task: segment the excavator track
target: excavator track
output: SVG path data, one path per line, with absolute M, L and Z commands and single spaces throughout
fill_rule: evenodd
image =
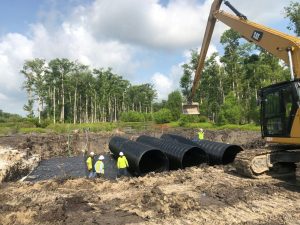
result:
M 259 149 L 252 149 L 250 150 L 246 150 L 238 153 L 234 161 L 233 165 L 237 173 L 244 176 L 251 178 L 263 178 L 268 177 L 271 175 L 272 177 L 277 176 L 277 177 L 290 175 L 295 172 L 292 167 L 283 167 L 279 164 L 272 164 L 270 159 L 272 155 L 280 154 L 286 150 L 281 150 Z
M 258 178 L 258 176 L 262 173 L 258 173 L 258 171 L 254 170 L 252 164 L 253 166 L 253 159 L 258 156 L 263 156 L 270 153 L 270 150 L 262 149 L 253 149 L 251 150 L 247 150 L 239 152 L 235 158 L 233 165 L 236 170 L 237 173 L 244 176 L 252 178 Z M 263 165 L 263 169 L 261 170 L 264 170 L 265 165 Z

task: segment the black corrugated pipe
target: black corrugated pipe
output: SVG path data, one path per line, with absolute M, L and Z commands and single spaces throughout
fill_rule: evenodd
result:
M 207 161 L 207 156 L 205 152 L 196 146 L 186 145 L 187 144 L 176 143 L 169 141 L 156 138 L 144 135 L 141 136 L 137 138 L 137 142 L 138 142 L 152 146 L 159 149 L 164 152 L 167 156 L 169 160 L 170 164 L 170 169 L 175 169 L 182 168 L 199 165 L 199 164 L 208 162 Z
M 193 141 L 184 137 L 178 135 L 170 134 L 163 134 L 160 139 L 167 140 L 172 140 L 177 142 L 178 143 L 190 144 L 191 145 L 196 146 L 204 150 L 207 154 L 209 159 L 209 163 L 212 165 L 219 164 L 227 164 L 233 162 L 237 154 L 238 153 L 243 150 L 240 146 L 236 145 L 222 143 L 205 140 L 199 140 Z
M 121 137 L 116 136 L 110 139 L 109 146 L 109 150 L 113 153 L 115 158 L 119 157 L 119 152 L 123 152 L 126 157 L 128 161 L 129 166 L 129 170 L 135 175 L 142 175 L 151 172 L 161 172 L 165 171 L 169 169 L 169 161 L 165 154 L 160 150 L 156 148 Z

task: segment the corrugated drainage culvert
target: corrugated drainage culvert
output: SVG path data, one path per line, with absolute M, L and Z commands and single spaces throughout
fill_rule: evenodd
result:
M 170 141 L 171 140 L 172 140 L 178 143 L 182 143 L 191 145 L 199 147 L 207 153 L 209 159 L 209 163 L 212 165 L 219 164 L 225 164 L 232 163 L 239 152 L 243 150 L 241 146 L 229 144 L 219 142 L 215 142 L 206 140 L 191 140 L 181 136 L 172 134 L 162 134 L 161 139 Z
M 169 170 L 169 161 L 166 155 L 160 150 L 152 146 L 136 142 L 119 136 L 116 136 L 110 139 L 109 146 L 110 150 L 113 154 L 116 159 L 121 151 L 122 151 L 126 157 L 128 161 L 129 165 L 129 170 L 135 175 L 142 175 L 151 172 L 161 172 Z
M 149 136 L 143 135 L 137 138 L 137 142 L 149 145 L 161 150 L 165 153 L 169 160 L 170 164 L 170 169 L 174 169 L 183 168 L 187 167 L 194 166 L 207 162 L 207 156 L 205 152 L 198 147 L 179 143 L 160 139 Z

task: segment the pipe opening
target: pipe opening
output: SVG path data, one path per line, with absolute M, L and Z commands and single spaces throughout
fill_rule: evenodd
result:
M 196 147 L 194 147 L 190 149 L 184 154 L 182 161 L 182 168 L 196 166 L 202 163 L 206 163 L 207 160 L 206 153 L 200 149 Z
M 241 147 L 235 145 L 231 145 L 233 146 L 228 147 L 225 151 L 222 158 L 222 163 L 224 164 L 228 164 L 233 162 L 237 154 L 241 151 L 242 151 Z
M 139 164 L 139 169 L 142 175 L 143 174 L 151 172 L 162 172 L 168 170 L 168 160 L 164 153 L 158 150 L 151 150 L 142 155 Z

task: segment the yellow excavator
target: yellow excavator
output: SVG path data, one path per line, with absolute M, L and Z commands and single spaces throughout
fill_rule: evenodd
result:
M 235 16 L 219 9 L 223 0 L 215 0 L 212 4 L 199 57 L 198 64 L 195 74 L 191 94 L 187 105 L 183 105 L 183 114 L 199 114 L 198 104 L 193 104 L 192 100 L 195 94 L 204 66 L 205 59 L 216 21 L 221 21 L 232 29 L 240 34 L 245 39 L 261 47 L 279 58 L 289 65 L 290 71 L 290 80 L 285 82 L 279 83 L 263 88 L 259 91 L 261 111 L 261 127 L 262 137 L 268 142 L 281 144 L 274 149 L 262 149 L 242 152 L 237 155 L 234 164 L 239 172 L 247 176 L 254 177 L 273 171 L 277 172 L 285 170 L 284 166 L 288 167 L 297 165 L 296 173 L 300 173 L 300 88 L 300 38 L 289 35 L 250 21 L 227 1 L 223 2 L 234 12 Z

